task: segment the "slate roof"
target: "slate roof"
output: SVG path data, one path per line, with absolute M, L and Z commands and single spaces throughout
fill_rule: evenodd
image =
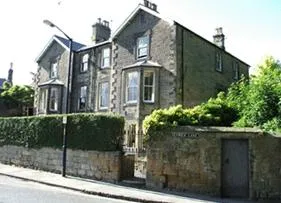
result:
M 158 68 L 162 66 L 156 62 L 154 62 L 149 60 L 145 60 L 143 61 L 139 61 L 131 65 L 129 65 L 125 67 L 124 68 L 124 69 L 136 67 L 154 67 Z
M 38 84 L 38 86 L 53 85 L 63 85 L 65 84 L 61 81 L 57 79 L 51 79 L 51 80 Z
M 44 48 L 36 59 L 36 62 L 40 61 L 42 57 L 43 57 L 45 53 L 51 46 L 54 42 L 56 42 L 66 49 L 68 52 L 70 49 L 69 44 L 69 40 L 65 38 L 55 35 L 54 35 Z M 75 52 L 82 48 L 83 47 L 85 47 L 85 45 L 77 42 L 73 41 L 72 46 L 72 50 Z
M 72 50 L 77 51 L 86 45 L 73 41 L 72 48 Z M 55 37 L 59 40 L 68 48 L 69 48 L 69 40 L 59 36 L 55 35 L 53 36 Z
M 1 78 L 0 79 L 0 88 L 2 88 L 3 84 L 6 80 L 7 79 Z

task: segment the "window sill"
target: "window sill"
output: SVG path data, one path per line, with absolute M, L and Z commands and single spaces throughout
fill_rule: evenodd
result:
M 99 107 L 99 111 L 104 111 L 102 112 L 108 111 L 109 108 L 107 107 Z
M 137 101 L 133 102 L 128 102 L 124 103 L 123 107 L 124 105 L 124 107 L 133 106 L 137 106 L 138 102 L 137 104 Z
M 88 72 L 88 70 L 84 71 L 79 70 L 81 71 L 78 73 L 83 74 L 84 74 Z
M 107 67 L 100 67 L 100 70 L 107 70 L 111 68 L 110 66 L 105 66 Z
M 143 101 L 144 104 L 155 104 L 155 101 Z

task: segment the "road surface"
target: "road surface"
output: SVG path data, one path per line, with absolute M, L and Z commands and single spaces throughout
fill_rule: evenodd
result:
M 0 203 L 129 203 L 129 201 L 120 200 L 84 194 L 83 193 L 65 189 L 55 187 L 47 186 L 42 184 L 26 181 L 21 180 L 0 175 Z

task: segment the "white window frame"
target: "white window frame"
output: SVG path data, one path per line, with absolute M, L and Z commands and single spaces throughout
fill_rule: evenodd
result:
M 139 81 L 139 72 L 137 71 L 130 71 L 132 72 L 127 72 L 126 75 L 125 92 L 125 99 L 126 103 L 137 103 L 138 99 L 138 95 Z M 135 77 L 136 83 L 137 84 L 131 84 L 133 83 L 128 80 L 130 80 L 130 76 L 133 77 Z M 132 90 L 136 92 L 133 92 L 133 98 L 129 98 L 132 93 L 130 91 Z M 132 77 L 131 80 L 133 79 Z
M 80 87 L 80 91 L 78 101 L 78 108 L 79 110 L 83 110 L 86 109 L 87 95 L 87 86 L 85 85 Z M 82 102 L 84 103 L 84 107 L 81 107 Z
M 54 87 L 51 87 L 50 89 L 50 93 L 49 106 L 49 110 L 52 111 L 58 111 L 58 88 Z M 52 104 L 54 101 L 54 107 Z
M 108 109 L 109 105 L 109 82 L 101 82 L 99 85 L 99 108 L 102 109 Z
M 53 78 L 57 78 L 58 74 L 58 62 L 56 61 L 51 63 L 50 77 Z
M 149 52 L 149 45 L 150 41 L 149 40 L 149 36 L 147 35 L 145 36 L 139 37 L 137 40 L 137 48 L 136 52 L 137 56 L 137 59 L 146 58 L 148 56 Z M 144 50 L 142 49 L 146 50 L 145 53 L 142 53 L 141 50 Z M 144 41 L 145 39 L 146 43 L 141 43 L 143 39 Z
M 222 53 L 218 52 L 216 54 L 216 71 L 221 72 L 223 71 L 223 64 L 222 57 Z
M 101 67 L 102 68 L 106 68 L 110 67 L 110 48 L 104 48 L 102 51 Z M 107 60 L 107 63 L 104 62 Z
M 143 75 L 143 101 L 146 103 L 154 103 L 155 101 L 155 71 L 149 70 L 144 70 Z M 146 73 L 152 74 L 152 84 L 146 84 Z M 150 89 L 150 94 L 151 92 L 150 98 L 152 99 L 146 99 L 145 97 L 147 88 L 148 89 Z
M 233 77 L 235 80 L 239 80 L 239 66 L 238 62 L 234 62 L 233 65 Z
M 84 54 L 82 57 L 81 63 L 80 70 L 81 73 L 85 72 L 89 69 L 88 68 L 89 54 Z

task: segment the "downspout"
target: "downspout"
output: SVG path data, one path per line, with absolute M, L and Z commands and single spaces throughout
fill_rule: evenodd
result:
M 182 61 L 181 66 L 181 101 L 183 107 L 184 105 L 184 31 L 182 27 L 181 28 L 181 45 L 182 43 L 181 58 Z

